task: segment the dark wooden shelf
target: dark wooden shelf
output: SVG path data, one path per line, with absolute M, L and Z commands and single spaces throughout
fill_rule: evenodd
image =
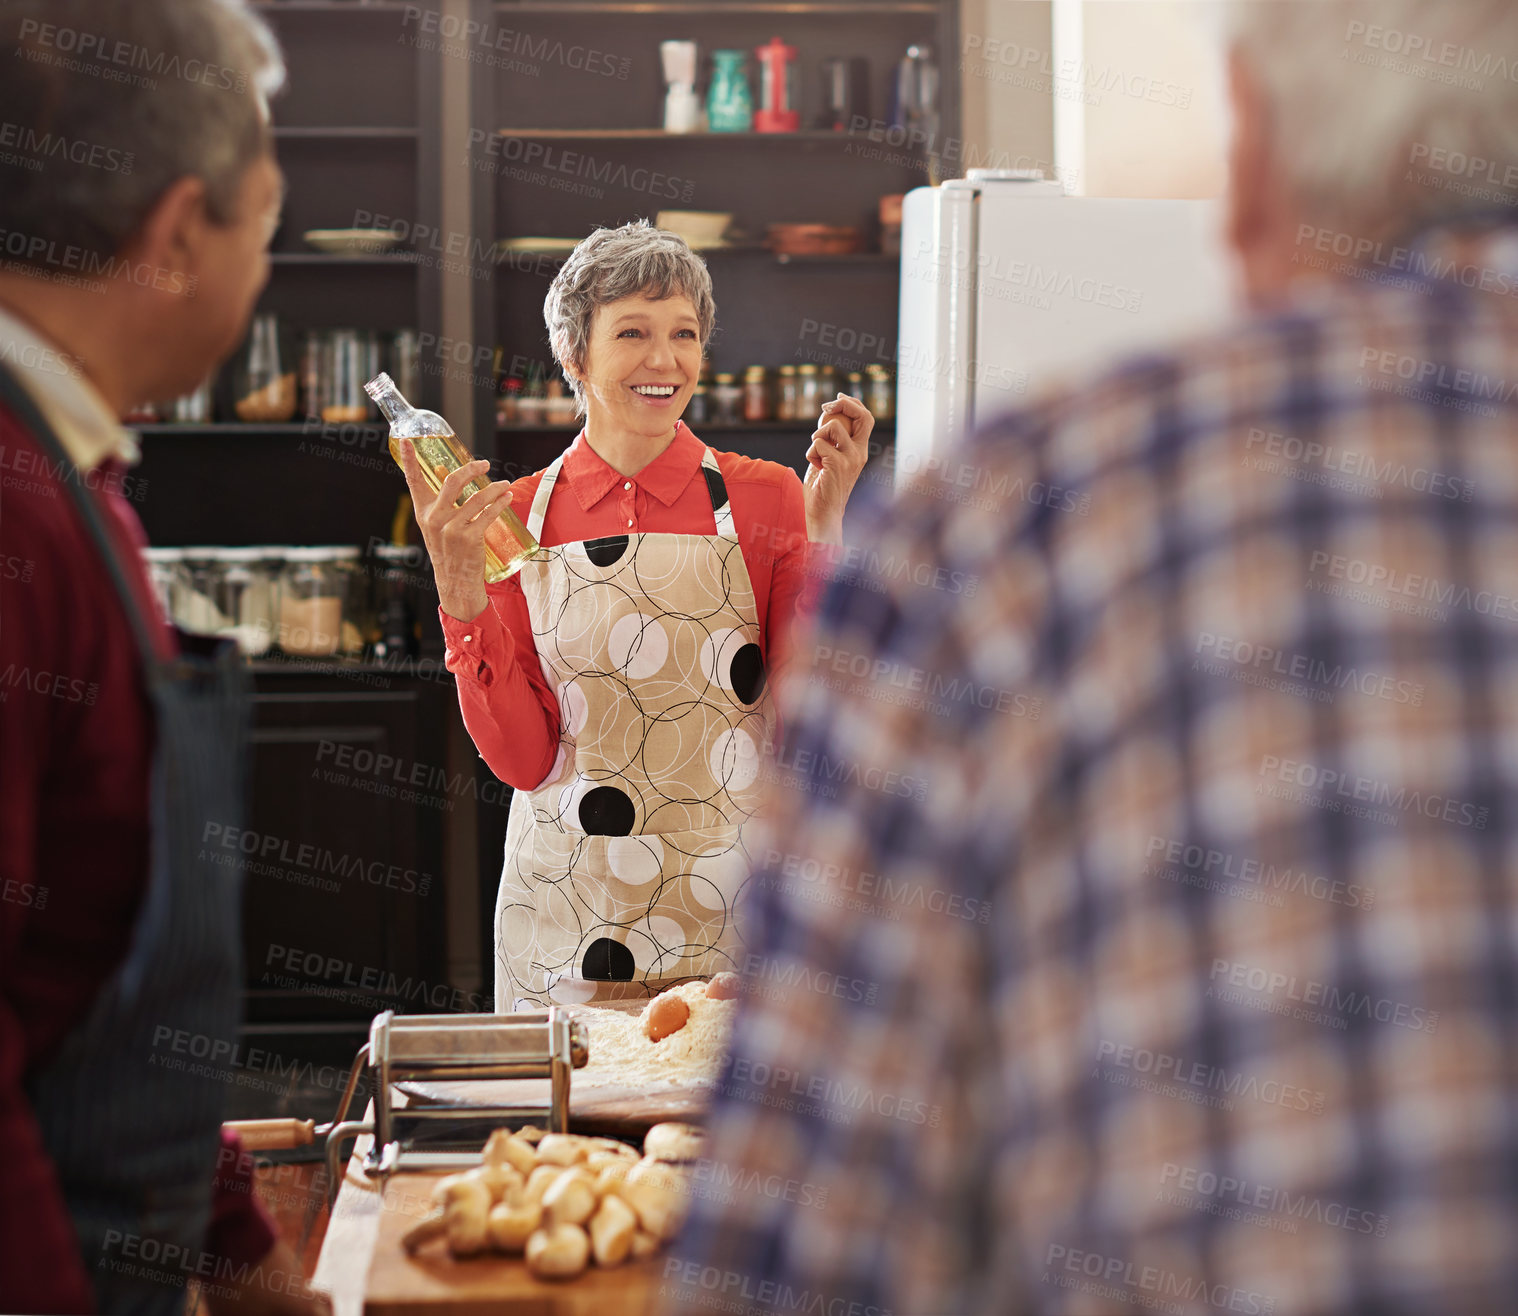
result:
M 676 0 L 569 0 L 563 4 L 553 0 L 523 0 L 522 4 L 504 1 L 494 5 L 496 12 L 565 15 L 590 14 L 612 15 L 667 14 L 720 18 L 736 15 L 762 15 L 771 14 L 805 16 L 843 15 L 847 16 L 930 15 L 938 13 L 938 5 L 920 0 L 899 0 L 895 2 L 851 4 L 844 0 L 811 3 L 806 0 L 754 0 L 716 5 Z
M 262 14 L 289 13 L 333 13 L 356 12 L 402 14 L 416 6 L 399 0 L 252 0 L 251 8 Z
M 900 256 L 879 252 L 864 252 L 837 254 L 811 254 L 777 253 L 761 247 L 723 247 L 697 250 L 696 254 L 707 260 L 715 258 L 724 260 L 739 258 L 770 261 L 779 266 L 806 266 L 833 265 L 898 269 Z M 564 262 L 568 253 L 520 251 L 499 255 L 496 265 L 514 269 L 513 256 Z
M 276 125 L 273 130 L 276 141 L 336 141 L 415 142 L 420 139 L 420 131 L 417 127 L 389 126 L 339 126 L 325 127 Z
M 414 266 L 419 265 L 419 258 L 415 252 L 390 252 L 346 255 L 315 252 L 276 252 L 269 254 L 272 265 L 335 267 L 346 266 Z
M 535 140 L 651 141 L 720 144 L 763 142 L 857 143 L 869 139 L 847 132 L 819 129 L 779 133 L 769 133 L 753 131 L 672 133 L 655 127 L 615 128 L 506 127 L 496 130 L 499 136 Z
M 728 423 L 706 422 L 691 427 L 703 434 L 709 433 L 767 435 L 793 435 L 810 434 L 814 427 L 806 422 L 769 421 Z M 519 422 L 505 425 L 497 424 L 495 428 L 497 434 L 577 434 L 583 426 L 579 423 L 572 425 L 524 424 Z M 894 429 L 894 419 L 875 422 L 875 433 Z
M 325 424 L 314 419 L 308 422 L 270 423 L 217 422 L 201 423 L 176 423 L 172 422 L 132 424 L 126 427 L 144 436 L 167 435 L 214 437 L 303 436 L 321 437 Z M 384 432 L 380 421 L 361 422 L 362 429 Z M 342 428 L 352 430 L 352 422 Z

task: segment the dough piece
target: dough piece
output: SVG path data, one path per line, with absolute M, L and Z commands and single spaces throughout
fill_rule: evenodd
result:
M 700 1159 L 704 1148 L 704 1131 L 698 1126 L 689 1123 L 663 1122 L 650 1128 L 644 1139 L 644 1156 L 658 1161 L 679 1164 L 688 1163 Z

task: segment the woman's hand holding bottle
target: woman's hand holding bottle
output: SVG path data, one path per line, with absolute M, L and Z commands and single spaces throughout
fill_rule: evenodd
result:
M 469 497 L 461 507 L 455 504 L 471 480 L 484 478 L 490 466 L 485 460 L 471 461 L 448 474 L 435 495 L 429 486 L 410 439 L 400 439 L 402 465 L 433 570 L 442 611 L 461 621 L 473 621 L 489 604 L 485 581 L 485 539 L 512 498 L 508 482 L 494 482 Z

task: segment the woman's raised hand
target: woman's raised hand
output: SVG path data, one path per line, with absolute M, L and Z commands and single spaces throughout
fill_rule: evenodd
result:
M 448 475 L 435 495 L 427 483 L 413 444 L 407 439 L 400 440 L 403 467 L 418 522 L 431 561 L 443 612 L 465 622 L 477 617 L 489 603 L 485 583 L 485 537 L 511 499 L 510 484 L 498 481 L 469 496 L 462 506 L 455 505 L 470 481 L 485 476 L 490 464 L 482 459 L 467 463 Z
M 848 499 L 869 455 L 869 440 L 874 424 L 873 415 L 860 401 L 841 392 L 837 398 L 822 405 L 819 424 L 806 455 L 809 467 L 804 483 L 808 538 L 814 543 L 841 544 L 843 515 Z

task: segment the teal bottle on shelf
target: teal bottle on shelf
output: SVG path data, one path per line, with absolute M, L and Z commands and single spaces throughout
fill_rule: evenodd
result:
M 744 132 L 751 130 L 753 117 L 753 102 L 751 90 L 744 69 L 746 51 L 729 49 L 713 51 L 714 71 L 709 90 L 707 106 L 709 130 L 713 132 Z

